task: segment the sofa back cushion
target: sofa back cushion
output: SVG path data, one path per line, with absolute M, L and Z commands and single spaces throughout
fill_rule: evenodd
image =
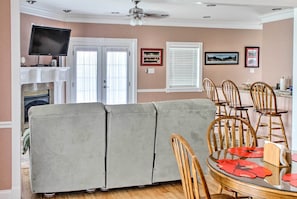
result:
M 213 102 L 207 99 L 190 99 L 186 100 L 179 100 L 158 102 L 154 102 L 157 112 L 157 118 L 155 152 L 155 160 L 153 174 L 153 183 L 158 182 L 179 180 L 180 178 L 176 161 L 170 143 L 170 135 L 173 133 L 181 134 L 190 144 L 194 150 L 200 161 L 202 166 L 206 170 L 206 165 L 205 161 L 208 156 L 208 151 L 206 137 L 207 128 L 210 123 L 215 117 L 216 108 Z
M 135 186 L 146 185 L 152 183 L 152 174 L 154 151 L 155 130 L 156 122 L 156 112 L 152 103 L 144 103 L 142 104 L 110 105 L 106 105 L 107 117 L 107 141 L 106 164 L 106 188 L 113 188 Z
M 103 187 L 105 186 L 105 143 L 106 121 L 106 115 L 104 107 L 101 103 L 86 103 L 82 104 L 56 104 L 30 107 L 29 114 L 29 122 L 31 143 L 30 156 L 30 173 L 32 193 L 45 193 L 69 191 L 80 190 Z

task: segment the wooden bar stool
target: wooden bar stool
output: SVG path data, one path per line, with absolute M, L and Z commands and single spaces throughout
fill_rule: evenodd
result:
M 229 80 L 224 80 L 222 83 L 222 91 L 229 109 L 229 111 L 228 115 L 231 116 L 235 116 L 240 117 L 247 120 L 249 123 L 250 121 L 248 110 L 250 108 L 254 106 L 250 105 L 244 105 L 242 104 L 239 90 L 237 86 L 233 81 Z
M 260 127 L 264 127 L 268 128 L 268 135 L 257 135 L 257 139 L 265 139 L 274 142 L 278 143 L 279 142 L 284 143 L 288 148 L 288 143 L 282 119 L 282 114 L 289 112 L 286 110 L 282 110 L 278 109 L 277 104 L 276 96 L 271 86 L 266 83 L 262 82 L 256 82 L 251 85 L 250 92 L 251 97 L 256 111 L 259 114 L 255 130 L 257 134 Z M 262 120 L 266 117 L 266 121 Z
M 226 107 L 226 102 L 219 99 L 219 97 L 216 85 L 214 83 L 211 79 L 208 78 L 204 78 L 203 81 L 203 87 L 206 92 L 208 98 L 215 103 L 216 107 L 217 107 L 216 116 L 222 116 L 227 114 Z

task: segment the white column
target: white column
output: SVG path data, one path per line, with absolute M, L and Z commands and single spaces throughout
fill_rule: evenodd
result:
M 66 103 L 65 98 L 66 98 L 65 94 L 64 90 L 65 91 L 64 81 L 57 81 L 55 82 L 54 83 L 54 104 L 62 104 Z
M 293 150 L 297 150 L 297 108 L 297 8 L 295 8 L 294 11 L 294 21 L 293 40 L 293 94 L 292 113 L 292 148 Z
M 10 10 L 11 14 L 11 82 L 12 90 L 11 88 L 12 96 L 12 184 L 11 190 L 0 192 L 0 198 L 13 199 L 21 199 L 21 172 L 20 165 L 21 167 L 20 158 L 20 153 L 21 149 L 20 146 L 21 130 L 20 132 L 21 126 L 21 122 L 20 118 L 21 112 L 21 107 L 20 102 L 21 96 L 20 89 L 21 91 L 20 78 L 20 73 L 19 69 L 20 63 L 20 0 L 10 0 L 11 8 Z

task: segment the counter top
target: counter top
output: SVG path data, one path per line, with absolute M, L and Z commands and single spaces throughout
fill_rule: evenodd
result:
M 286 97 L 291 98 L 292 96 L 292 92 L 289 90 L 283 90 L 285 91 L 279 90 L 274 90 L 275 93 L 277 97 Z M 244 87 L 239 87 L 240 92 L 249 92 L 249 89 L 243 88 Z

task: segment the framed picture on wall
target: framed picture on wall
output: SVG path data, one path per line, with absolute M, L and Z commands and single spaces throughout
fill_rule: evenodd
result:
M 237 52 L 205 52 L 205 65 L 229 65 L 238 64 L 239 62 L 239 53 Z
M 163 49 L 149 48 L 141 48 L 141 66 L 162 66 L 163 64 Z
M 252 68 L 258 68 L 259 66 L 259 47 L 245 47 L 245 67 Z

